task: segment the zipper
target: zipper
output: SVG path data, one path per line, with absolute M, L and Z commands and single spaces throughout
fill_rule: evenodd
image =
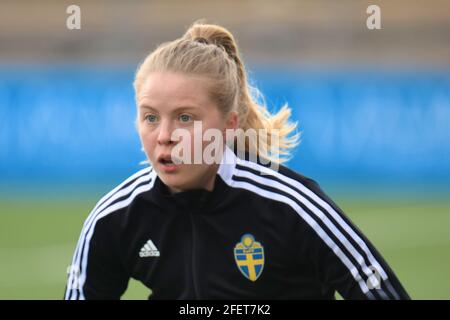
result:
M 192 244 L 191 251 L 192 257 L 191 255 L 192 263 L 191 265 L 192 271 L 193 286 L 194 296 L 198 299 L 199 297 L 199 291 L 197 279 L 197 274 L 196 269 L 197 271 L 196 258 L 196 253 L 195 255 L 196 249 L 196 233 L 193 214 L 189 212 L 191 222 L 192 230 Z

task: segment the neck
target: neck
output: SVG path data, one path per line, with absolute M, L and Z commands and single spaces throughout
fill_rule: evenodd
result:
M 210 167 L 207 174 L 205 174 L 205 176 L 200 178 L 201 180 L 197 183 L 190 187 L 181 189 L 170 187 L 169 186 L 169 191 L 173 194 L 177 193 L 194 189 L 205 189 L 208 191 L 212 192 L 214 188 L 215 184 L 215 181 L 217 173 L 219 166 L 219 164 L 214 164 L 210 166 Z

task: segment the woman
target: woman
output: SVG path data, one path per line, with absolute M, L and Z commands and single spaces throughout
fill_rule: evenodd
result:
M 316 182 L 281 165 L 298 141 L 294 124 L 288 122 L 290 111 L 286 106 L 273 116 L 251 98 L 244 67 L 234 39 L 230 32 L 220 26 L 196 23 L 181 38 L 161 45 L 145 59 L 138 69 L 134 83 L 137 103 L 137 127 L 143 148 L 151 165 L 133 175 L 100 200 L 85 222 L 75 253 L 65 295 L 65 299 L 118 299 L 124 292 L 131 276 L 151 289 L 151 299 L 333 299 L 336 291 L 347 299 L 405 299 L 409 297 L 392 271 L 374 247 L 322 191 Z

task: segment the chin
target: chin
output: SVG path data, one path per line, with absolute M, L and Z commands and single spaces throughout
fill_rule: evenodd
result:
M 160 177 L 160 178 L 165 185 L 172 189 L 178 190 L 181 191 L 188 188 L 188 183 L 183 178 L 175 176 L 171 176 L 163 173 Z

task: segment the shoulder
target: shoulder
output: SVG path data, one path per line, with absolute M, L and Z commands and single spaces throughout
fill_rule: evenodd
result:
M 285 204 L 291 212 L 294 212 L 296 217 L 300 217 L 308 222 L 312 223 L 317 217 L 321 217 L 325 214 L 335 215 L 341 211 L 338 207 L 322 189 L 318 182 L 302 174 L 283 165 L 262 164 L 258 162 L 238 159 L 230 183 L 232 187 L 240 188 L 252 192 L 255 197 L 262 197 L 267 199 Z
M 119 215 L 119 213 L 123 213 L 128 211 L 127 208 L 130 207 L 139 195 L 151 189 L 155 178 L 155 173 L 152 167 L 149 166 L 136 172 L 124 180 L 109 192 L 102 197 L 96 204 L 85 221 L 83 228 L 86 229 L 96 224 L 100 221 L 104 224 L 108 221 L 114 221 Z M 123 219 L 124 214 L 120 214 Z
M 311 178 L 304 175 L 284 165 L 278 164 L 274 164 L 270 162 L 264 163 L 241 159 L 239 158 L 236 163 L 233 175 L 232 180 L 242 187 L 247 186 L 250 191 L 260 194 L 262 190 L 267 190 L 274 194 L 295 196 L 298 199 L 304 197 L 318 201 L 320 199 L 328 199 L 317 182 Z
M 283 165 L 274 166 L 264 165 L 250 161 L 240 159 L 237 161 L 232 180 L 235 187 L 246 189 L 254 193 L 254 196 L 261 197 L 284 204 L 283 207 L 287 209 L 292 222 L 299 222 L 302 228 L 301 230 L 306 230 L 309 234 L 312 230 L 318 235 L 323 236 L 323 240 L 328 243 L 327 232 L 334 234 L 335 230 L 349 230 L 351 223 L 344 213 L 326 193 L 322 189 L 316 181 Z M 279 211 L 275 212 L 278 216 Z

